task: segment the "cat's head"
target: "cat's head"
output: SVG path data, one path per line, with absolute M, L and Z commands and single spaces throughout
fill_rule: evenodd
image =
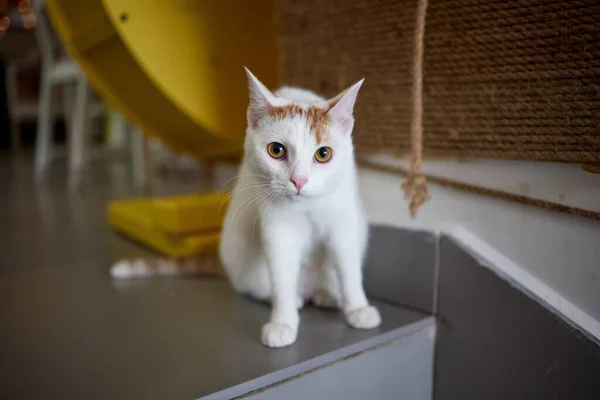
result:
M 250 100 L 247 112 L 248 127 L 245 144 L 245 156 L 253 173 L 265 181 L 274 192 L 294 200 L 320 197 L 334 190 L 347 172 L 353 167 L 354 159 L 351 133 L 354 125 L 353 109 L 362 80 L 330 100 L 324 100 L 310 92 L 297 89 L 286 89 L 276 92 L 279 96 L 269 91 L 250 71 L 246 70 L 248 75 L 250 92 Z

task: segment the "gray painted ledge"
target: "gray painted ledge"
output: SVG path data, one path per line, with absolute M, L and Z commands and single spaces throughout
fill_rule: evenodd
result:
M 305 361 L 273 372 L 255 379 L 202 398 L 200 400 L 219 400 L 235 398 L 253 398 L 253 392 L 273 389 L 288 382 L 292 378 L 310 374 L 322 369 L 331 367 L 339 362 L 343 362 L 352 357 L 359 356 L 366 352 L 373 351 L 403 339 L 408 342 L 413 335 L 423 333 L 429 337 L 429 347 L 433 349 L 433 335 L 430 335 L 431 330 L 435 328 L 435 319 L 431 317 L 426 317 L 417 321 L 382 334 L 377 335 L 365 340 L 335 350 Z M 368 368 L 363 368 L 362 373 L 368 372 Z M 433 359 L 429 360 L 431 367 Z

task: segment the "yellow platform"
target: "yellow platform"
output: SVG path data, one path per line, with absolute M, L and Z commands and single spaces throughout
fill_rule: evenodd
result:
M 152 199 L 143 198 L 113 201 L 108 206 L 107 215 L 109 223 L 114 229 L 155 250 L 167 256 L 179 257 L 203 254 L 217 254 L 222 216 L 225 212 L 226 202 L 219 217 L 219 207 L 227 193 L 214 193 L 214 194 Z

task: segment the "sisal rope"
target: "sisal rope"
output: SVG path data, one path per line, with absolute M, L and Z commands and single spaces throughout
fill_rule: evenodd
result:
M 427 6 L 423 61 L 423 154 L 448 157 L 479 157 L 588 164 L 600 164 L 600 3 L 592 0 L 516 0 L 500 1 L 478 0 L 429 1 Z M 361 88 L 361 105 L 356 110 L 356 124 L 353 135 L 357 154 L 369 155 L 385 153 L 395 156 L 410 152 L 413 111 L 412 97 L 414 57 L 414 35 L 419 0 L 330 0 L 325 2 L 280 0 L 282 80 L 292 85 L 301 86 L 330 96 L 338 93 L 350 83 L 366 75 L 368 84 Z
M 422 94 L 423 82 L 423 64 L 425 21 L 427 12 L 428 0 L 419 0 L 417 10 L 414 35 L 414 56 L 413 67 L 412 100 L 411 141 L 411 160 L 407 180 L 402 186 L 406 198 L 410 198 L 410 204 L 409 208 L 411 216 L 414 218 L 421 205 L 430 198 L 427 187 L 426 180 L 422 170 L 423 150 L 423 98 Z

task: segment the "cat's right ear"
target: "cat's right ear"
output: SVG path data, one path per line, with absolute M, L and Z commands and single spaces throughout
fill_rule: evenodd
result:
M 265 116 L 273 105 L 276 98 L 250 71 L 248 68 L 244 67 L 248 77 L 249 91 L 249 103 L 247 111 L 247 118 L 249 126 L 255 128 L 260 120 Z

